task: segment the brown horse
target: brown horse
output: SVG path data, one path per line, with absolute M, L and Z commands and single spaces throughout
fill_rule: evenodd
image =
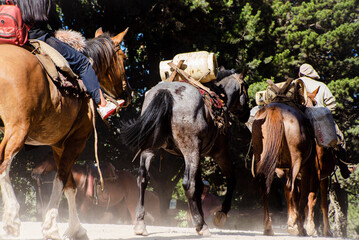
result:
M 92 101 L 88 98 L 83 97 L 79 98 L 65 95 L 59 91 L 43 69 L 36 56 L 23 48 L 13 45 L 0 45 L 0 115 L 3 125 L 4 137 L 0 145 L 0 181 L 5 209 L 3 217 L 4 230 L 11 235 L 18 236 L 20 230 L 19 207 L 9 177 L 10 164 L 15 155 L 25 144 L 32 145 L 48 145 L 52 147 L 53 153 L 58 170 L 54 181 L 52 195 L 44 219 L 42 230 L 44 238 L 53 239 L 60 239 L 56 218 L 58 214 L 58 205 L 63 191 L 67 197 L 69 209 L 69 226 L 65 233 L 65 237 L 74 238 L 86 235 L 86 231 L 82 228 L 77 214 L 75 201 L 76 187 L 71 171 L 73 164 L 83 150 L 87 140 L 93 131 L 94 117 L 94 107 Z M 95 71 L 104 90 L 114 99 L 123 98 L 129 103 L 131 97 L 123 66 L 124 54 L 119 47 L 127 30 L 111 38 L 108 34 L 104 34 L 101 29 L 95 33 L 96 38 L 86 41 L 85 54 L 93 59 Z
M 127 210 L 130 215 L 130 222 L 134 223 L 135 219 L 135 212 L 139 195 L 139 191 L 136 178 L 133 174 L 127 171 L 118 171 L 110 162 L 105 162 L 101 167 L 104 178 L 104 190 L 102 191 L 100 185 L 95 183 L 98 178 L 97 169 L 92 168 L 85 164 L 74 164 L 72 172 L 77 188 L 76 201 L 78 205 L 79 216 L 86 222 L 93 222 L 100 223 L 106 221 L 106 213 L 110 213 L 114 215 L 118 215 L 121 219 L 127 220 Z M 37 198 L 38 212 L 42 212 L 43 208 L 48 201 L 51 193 L 51 189 L 49 190 L 49 183 L 52 183 L 53 173 L 56 172 L 56 165 L 51 153 L 50 153 L 33 168 L 31 175 L 37 182 Z M 146 205 L 149 211 L 146 217 L 152 224 L 159 224 L 161 219 L 159 198 L 156 192 L 146 191 Z
M 324 236 L 332 236 L 329 223 L 328 214 L 328 178 L 333 171 L 335 166 L 335 161 L 333 149 L 322 147 L 315 141 L 311 126 L 306 118 L 300 110 L 295 107 L 291 107 L 287 105 L 278 103 L 274 103 L 263 107 L 256 116 L 252 134 L 253 142 L 254 158 L 257 163 L 257 170 L 256 177 L 259 181 L 261 186 L 264 203 L 264 234 L 273 235 L 267 202 L 270 185 L 272 181 L 275 168 L 284 170 L 287 176 L 287 183 L 285 187 L 285 195 L 287 200 L 288 212 L 288 232 L 295 234 L 306 235 L 307 232 L 311 236 L 314 232 L 314 207 L 316 203 L 316 193 L 320 185 L 321 201 L 321 207 L 323 215 L 324 231 Z M 308 93 L 309 100 L 307 106 L 315 106 L 314 98 L 318 89 L 312 93 Z M 305 203 L 308 199 L 306 225 L 306 232 L 303 227 L 303 223 Z
M 287 174 L 287 182 L 285 186 L 285 190 L 288 208 L 288 232 L 306 236 L 306 232 L 303 226 L 304 211 L 307 204 L 307 197 L 309 193 L 309 188 L 314 169 L 315 153 L 315 142 L 313 132 L 309 121 L 300 110 L 282 103 L 271 103 L 260 109 L 256 115 L 253 124 L 252 131 L 253 151 L 255 162 L 257 163 L 256 176 L 260 186 L 264 204 L 264 235 L 273 235 L 271 220 L 268 209 L 268 196 L 274 173 L 276 168 L 281 168 L 288 169 Z M 301 181 L 296 180 L 300 175 Z
M 311 184 L 311 189 L 308 198 L 308 207 L 306 221 L 306 228 L 308 235 L 313 235 L 315 230 L 314 217 L 314 207 L 316 203 L 317 199 L 317 195 L 318 185 L 319 184 L 320 193 L 321 197 L 321 209 L 323 216 L 323 223 L 324 227 L 323 232 L 324 236 L 332 236 L 332 231 L 331 233 L 328 214 L 328 199 L 329 177 L 335 169 L 336 160 L 333 148 L 322 147 L 316 142 L 316 152 L 315 163 L 316 177 Z M 315 106 L 316 102 L 314 99 L 319 90 L 319 86 L 314 92 L 308 94 L 308 101 L 307 106 Z

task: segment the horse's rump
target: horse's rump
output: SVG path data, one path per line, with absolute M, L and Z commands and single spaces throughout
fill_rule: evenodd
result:
M 158 145 L 163 145 L 166 140 L 164 136 L 161 136 L 161 133 L 167 135 L 171 133 L 170 123 L 171 123 L 172 110 L 174 102 L 173 96 L 169 90 L 165 89 L 160 89 L 155 95 L 147 107 L 143 109 L 141 116 L 134 122 L 127 123 L 123 123 L 121 132 L 122 138 L 126 143 L 130 147 L 134 149 L 139 148 L 141 149 L 145 144 L 152 146 L 156 143 Z
M 273 177 L 276 166 L 280 159 L 280 156 L 283 145 L 284 131 L 283 121 L 282 110 L 276 106 L 266 106 L 259 110 L 257 114 L 256 118 L 253 123 L 252 140 L 253 138 L 253 148 L 254 154 L 257 158 L 261 155 L 260 159 L 257 160 L 257 166 L 256 177 L 261 184 L 265 184 L 267 191 L 269 192 Z

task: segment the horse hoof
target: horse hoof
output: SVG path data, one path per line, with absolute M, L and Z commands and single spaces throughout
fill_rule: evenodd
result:
M 274 232 L 273 229 L 265 229 L 264 231 L 264 235 L 269 236 L 274 236 Z
M 20 235 L 20 230 L 21 222 L 17 215 L 13 213 L 9 212 L 5 212 L 3 216 L 3 221 L 4 225 L 3 228 L 7 235 L 17 237 Z
M 10 225 L 8 224 L 3 227 L 3 228 L 7 235 L 13 236 L 14 237 L 18 237 L 20 234 L 20 224 L 16 224 Z
M 87 234 L 87 230 L 81 226 L 78 226 L 78 227 L 70 229 L 70 228 L 67 229 L 64 234 L 63 237 L 64 240 L 76 239 L 79 240 L 87 240 L 88 238 Z
M 143 220 L 139 221 L 137 221 L 135 225 L 134 230 L 135 234 L 138 235 L 147 236 L 148 234 L 147 229 L 146 231 L 146 226 Z
M 214 217 L 213 220 L 213 224 L 217 227 L 223 227 L 225 225 L 227 217 L 227 215 L 223 212 L 217 211 L 219 212 L 216 212 Z
M 44 239 L 61 240 L 62 239 L 60 236 L 60 235 L 58 231 L 49 231 L 43 230 L 43 233 Z
M 306 230 L 304 229 L 298 232 L 300 233 L 297 235 L 302 236 L 308 236 Z
M 197 230 L 197 234 L 201 236 L 207 236 L 205 237 L 210 236 L 211 236 L 211 234 L 207 225 L 203 225 L 202 229 L 198 231 Z
M 61 239 L 58 226 L 56 222 L 56 219 L 58 215 L 58 210 L 56 209 L 52 209 L 48 211 L 45 216 L 45 219 L 42 226 L 42 232 L 45 239 L 55 239 L 53 240 Z
M 325 230 L 324 236 L 327 237 L 333 237 L 333 233 L 329 230 L 327 230 L 326 232 Z
M 315 228 L 314 224 L 307 224 L 306 229 L 308 235 L 311 236 L 315 235 Z
M 288 225 L 287 230 L 288 233 L 292 235 L 299 235 L 299 231 L 297 225 L 291 226 Z

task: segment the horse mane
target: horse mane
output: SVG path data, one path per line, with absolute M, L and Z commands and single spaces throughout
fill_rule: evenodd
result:
M 216 80 L 219 81 L 226 77 L 227 77 L 235 73 L 235 70 L 233 69 L 228 70 L 226 69 L 222 66 L 221 66 L 216 76 Z
M 97 37 L 86 41 L 86 44 L 85 44 L 83 53 L 90 59 L 92 59 L 92 65 L 95 71 L 98 76 L 102 76 L 106 74 L 110 68 L 113 60 L 116 53 L 113 42 L 109 34 L 105 33 Z

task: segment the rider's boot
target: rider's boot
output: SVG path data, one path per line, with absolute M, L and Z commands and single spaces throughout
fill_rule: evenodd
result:
M 97 110 L 103 120 L 105 120 L 110 116 L 116 112 L 117 105 L 112 102 L 108 101 L 106 101 L 106 105 L 104 106 L 98 106 Z M 121 99 L 122 100 L 117 100 L 118 105 L 121 107 L 122 107 L 125 101 Z
M 337 162 L 336 163 L 338 166 L 340 170 L 341 174 L 344 179 L 348 178 L 351 173 L 346 163 L 347 159 L 347 153 L 343 146 L 339 145 L 337 145 L 337 146 L 334 150 L 334 151 L 336 158 Z

